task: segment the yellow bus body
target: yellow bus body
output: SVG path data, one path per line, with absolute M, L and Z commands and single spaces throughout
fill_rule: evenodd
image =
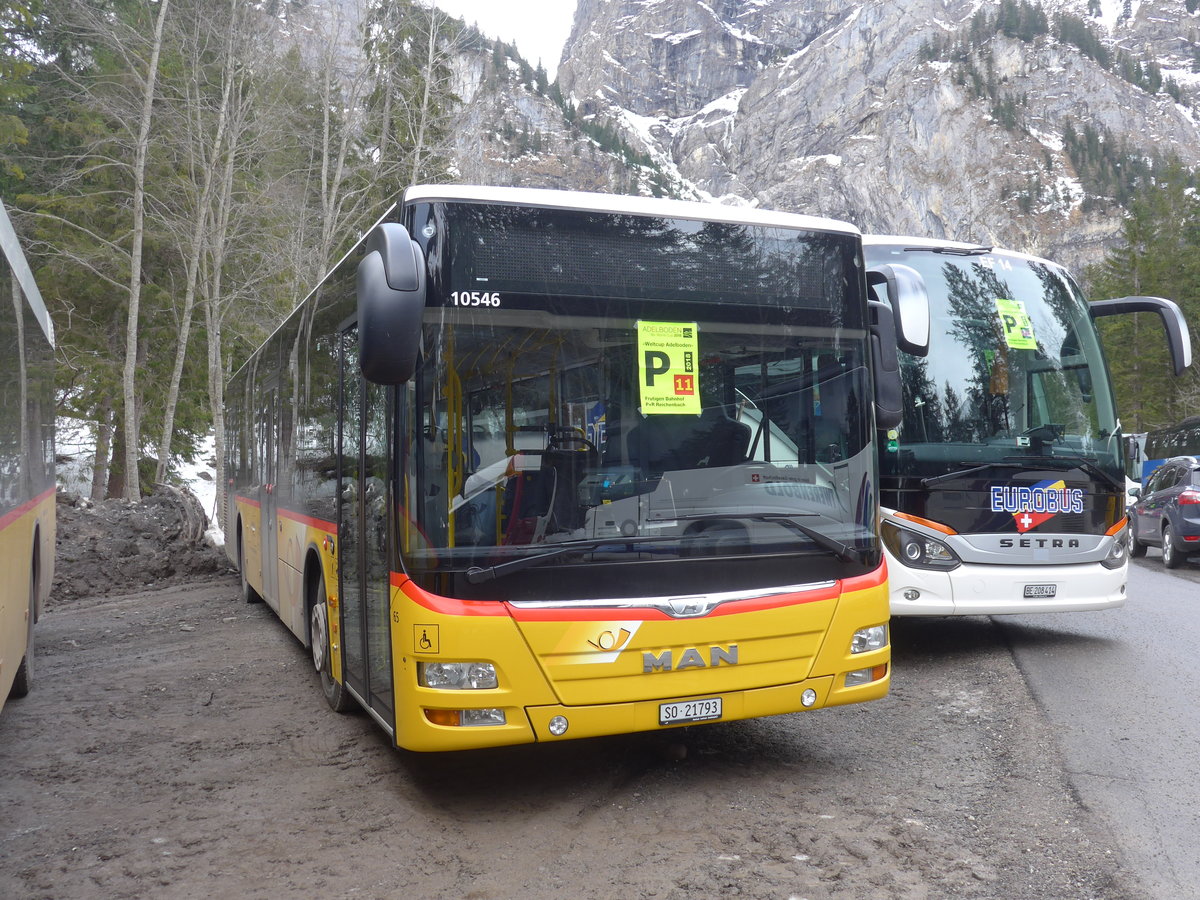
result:
M 726 603 L 704 616 L 679 619 L 654 609 L 523 608 L 519 602 L 459 601 L 426 593 L 400 572 L 391 575 L 390 618 L 395 746 L 414 751 L 451 751 L 679 728 L 659 725 L 660 704 L 699 698 L 721 698 L 721 722 L 869 701 L 886 696 L 890 686 L 890 642 L 880 649 L 851 654 L 851 643 L 856 630 L 889 622 L 886 570 L 883 565 L 870 575 Z M 328 598 L 332 678 L 343 683 L 335 525 L 282 510 L 278 517 L 277 594 L 263 596 L 295 636 L 306 642 L 305 559 L 318 559 Z M 496 689 L 448 690 L 422 687 L 417 676 L 421 663 L 490 662 L 498 673 Z M 261 594 L 265 587 L 259 503 L 237 496 L 248 582 Z M 469 726 L 437 724 L 438 713 L 473 709 L 503 709 L 506 724 Z M 872 670 L 868 683 L 846 686 L 847 672 Z M 568 720 L 567 730 L 556 736 L 549 726 L 556 716 Z M 814 694 L 807 705 L 801 698 L 810 689 Z
M 890 646 L 851 656 L 851 640 L 856 629 L 888 622 L 886 581 L 882 568 L 878 576 L 848 580 L 844 592 L 835 585 L 758 601 L 740 601 L 696 619 L 674 619 L 656 610 L 576 611 L 566 609 L 530 611 L 504 603 L 469 603 L 431 598 L 402 575 L 394 575 L 391 601 L 397 745 L 413 750 L 438 751 L 658 730 L 660 703 L 695 698 L 722 698 L 721 722 L 878 699 L 886 695 L 890 684 Z M 418 664 L 444 661 L 488 661 L 496 667 L 498 687 L 490 690 L 450 691 L 419 686 Z M 433 724 L 429 711 L 495 707 L 505 711 L 505 725 L 457 726 Z M 866 684 L 846 687 L 845 674 L 874 668 L 881 676 Z M 672 670 L 645 670 L 670 650 Z M 713 646 L 727 652 L 736 645 L 736 665 L 712 655 Z M 559 737 L 548 726 L 556 716 L 566 717 L 568 729 Z M 809 688 L 816 698 L 807 708 L 800 697 Z
M 268 589 L 264 575 L 264 556 L 261 538 L 262 520 L 260 503 L 236 495 L 234 504 L 242 524 L 246 579 L 250 585 L 274 610 L 287 627 L 302 640 L 306 640 L 307 600 L 304 589 L 305 560 L 316 556 L 327 589 L 331 612 L 337 612 L 337 591 L 336 528 L 334 524 L 287 510 L 280 510 L 278 516 L 275 566 L 277 590 L 273 592 Z M 332 655 L 333 675 L 338 681 L 342 681 L 340 643 L 340 615 L 330 615 L 330 637 L 334 650 Z
M 39 614 L 53 576 L 53 552 L 46 553 L 45 548 L 53 548 L 55 540 L 55 491 L 51 489 L 0 518 L 0 708 L 8 697 L 19 666 L 27 651 L 30 613 Z M 41 566 L 39 593 L 34 599 L 34 611 L 30 607 L 32 575 L 35 566 Z M 34 553 L 41 553 L 41 560 L 34 560 Z M 35 534 L 40 546 L 35 546 Z

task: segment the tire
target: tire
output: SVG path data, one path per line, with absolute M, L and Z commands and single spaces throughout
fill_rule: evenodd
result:
M 1182 566 L 1185 561 L 1186 557 L 1175 547 L 1173 529 L 1169 523 L 1164 526 L 1162 538 L 1162 550 L 1164 566 L 1169 569 L 1176 569 Z
M 241 596 L 244 603 L 257 603 L 262 602 L 262 597 L 250 584 L 247 577 L 244 557 L 243 542 L 241 528 L 239 523 L 237 543 L 238 551 L 238 567 L 240 575 L 241 589 Z
M 1140 558 L 1145 556 L 1147 551 L 1147 545 L 1139 541 L 1137 536 L 1136 527 L 1131 521 L 1130 531 L 1129 554 L 1131 558 Z
M 317 580 L 310 605 L 309 621 L 311 654 L 314 667 L 319 675 L 324 696 L 330 708 L 339 713 L 346 713 L 355 708 L 356 702 L 344 686 L 332 676 L 331 667 L 332 656 L 328 623 L 328 604 L 323 574 Z
M 18 666 L 9 694 L 9 698 L 21 698 L 26 696 L 32 687 L 33 677 L 35 644 L 34 639 L 34 624 L 36 616 L 36 608 L 38 588 L 36 573 L 31 567 L 27 635 L 27 642 L 24 655 Z

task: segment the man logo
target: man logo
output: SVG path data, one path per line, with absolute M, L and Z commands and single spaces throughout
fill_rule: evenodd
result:
M 665 650 L 658 654 L 650 651 L 643 651 L 643 673 L 679 671 L 691 668 L 717 667 L 722 664 L 731 665 L 738 665 L 738 644 L 732 644 L 725 648 L 714 646 L 708 647 L 708 658 L 706 662 L 698 648 L 687 648 L 682 651 L 676 665 L 672 649 Z

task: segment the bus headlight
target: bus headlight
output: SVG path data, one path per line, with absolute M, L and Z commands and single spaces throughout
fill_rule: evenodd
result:
M 893 556 L 905 565 L 916 568 L 948 571 L 958 567 L 962 563 L 955 553 L 944 543 L 935 539 L 900 527 L 891 522 L 884 521 L 882 525 L 882 536 L 885 544 Z
M 504 710 L 499 708 L 454 710 L 450 709 L 432 709 L 426 708 L 424 712 L 427 720 L 434 725 L 454 727 L 506 726 L 506 715 Z
M 857 630 L 853 635 L 850 650 L 851 654 L 858 654 L 881 649 L 888 645 L 888 625 L 878 625 Z
M 425 687 L 448 690 L 465 690 L 494 689 L 499 686 L 494 664 L 481 662 L 436 662 L 432 663 L 417 663 L 418 684 Z
M 1115 536 L 1106 558 L 1102 561 L 1102 565 L 1109 569 L 1116 569 L 1125 564 L 1128 553 L 1129 528 L 1125 528 Z

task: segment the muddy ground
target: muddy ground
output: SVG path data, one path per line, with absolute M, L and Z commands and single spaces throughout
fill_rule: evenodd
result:
M 1141 894 L 1103 828 L 1074 798 L 1061 769 L 1055 742 L 996 628 L 986 619 L 894 624 L 896 673 L 891 696 L 874 704 L 660 733 L 435 756 L 397 752 L 365 714 L 337 715 L 326 708 L 305 651 L 265 606 L 242 604 L 235 575 L 220 572 L 165 576 L 172 584 L 58 597 L 39 625 L 35 688 L 0 714 L 0 898 L 261 898 L 339 896 L 377 898 L 766 898 L 931 900 L 950 897 L 1040 900 L 1131 900 Z
M 137 503 L 119 498 L 94 502 L 73 493 L 58 493 L 57 509 L 56 569 L 49 602 L 52 606 L 79 598 L 162 586 L 230 571 L 225 551 L 204 538 L 209 524 L 199 500 L 187 490 L 167 485 L 155 485 L 152 495 Z

